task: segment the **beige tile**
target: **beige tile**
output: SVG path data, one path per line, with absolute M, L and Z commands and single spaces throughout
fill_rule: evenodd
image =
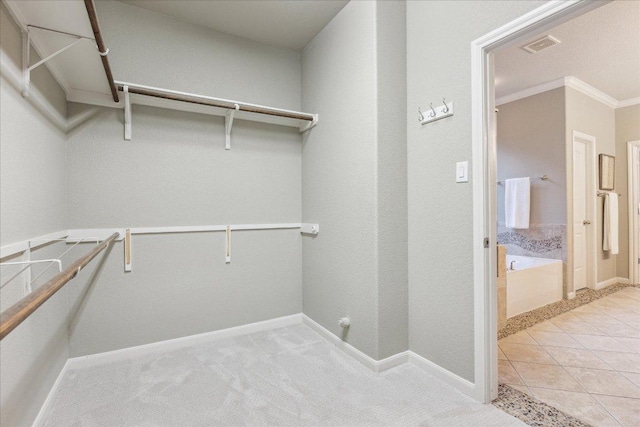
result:
M 556 362 L 542 347 L 523 344 L 519 344 L 501 343 L 499 346 L 510 361 L 515 361 L 530 362 L 544 364 L 557 364 Z
M 543 347 L 556 361 L 560 365 L 574 367 L 582 367 L 595 369 L 612 370 L 614 369 L 608 365 L 600 358 L 589 350 L 585 349 L 580 349 L 556 347 Z
M 530 337 L 526 331 L 521 331 L 511 335 L 499 340 L 499 344 L 502 343 L 528 344 L 533 345 L 537 345 L 537 343 Z
M 512 385 L 524 385 L 520 377 L 509 361 L 503 360 L 498 360 L 498 381 L 503 384 Z
M 603 427 L 619 427 L 620 424 L 590 395 L 585 393 L 546 389 L 542 388 L 531 388 L 530 390 L 537 399 L 552 406 L 569 415 L 573 416 L 594 426 Z
M 636 373 L 619 372 L 622 375 L 636 385 L 640 387 L 640 374 Z
M 543 322 L 542 322 L 531 327 L 525 330 L 528 332 L 528 333 L 532 331 L 539 331 L 558 332 L 562 332 L 564 331 L 557 326 L 555 325 L 550 321 L 548 320 Z
M 586 335 L 578 334 L 570 334 L 572 337 L 586 348 L 592 350 L 596 350 L 620 352 L 632 352 L 632 350 L 625 345 L 616 341 L 613 337 L 605 336 Z
M 572 321 L 555 321 L 555 323 L 562 332 L 571 333 L 583 334 L 588 335 L 608 335 L 597 327 L 592 324 L 582 321 L 570 320 Z
M 615 336 L 616 341 L 617 341 L 625 345 L 635 352 L 640 354 L 640 339 L 636 338 L 616 337 Z
M 559 390 L 575 391 L 584 392 L 584 388 L 567 373 L 562 367 L 555 365 L 545 365 L 533 363 L 519 362 L 512 362 L 512 365 L 528 387 L 537 387 L 554 389 Z
M 533 396 L 533 395 L 529 388 L 523 385 L 520 385 L 508 384 L 508 386 L 517 390 L 521 392 L 530 395 L 528 396 Z
M 624 397 L 640 398 L 640 388 L 632 383 L 626 378 L 614 371 L 609 371 L 583 368 L 565 367 L 566 371 L 574 378 L 591 394 L 601 394 Z M 525 383 L 529 385 L 526 378 L 524 378 Z M 518 372 L 518 368 L 514 366 Z
M 538 344 L 545 346 L 567 347 L 570 348 L 583 348 L 583 346 L 572 338 L 566 333 L 562 333 L 543 331 L 530 331 L 529 334 Z
M 623 326 L 615 325 L 598 325 L 597 328 L 607 335 L 614 337 L 640 338 L 640 329 L 634 328 L 628 325 L 621 325 Z
M 640 425 L 640 400 L 636 399 L 608 396 L 594 395 L 594 398 L 610 413 L 625 427 L 636 427 Z
M 572 310 L 571 311 L 571 312 L 576 314 L 583 313 L 603 313 L 602 311 L 595 306 L 594 306 L 590 304 L 585 304 L 587 305 L 580 306 Z
M 506 321 L 507 317 L 507 287 L 499 287 L 497 291 L 498 295 L 498 322 L 502 322 Z
M 577 321 L 582 321 L 582 319 L 572 312 L 568 312 L 554 317 L 550 319 L 554 324 L 558 325 L 557 321 L 558 322 Z
M 603 313 L 577 313 L 576 315 L 583 321 L 594 324 L 594 326 L 602 324 L 618 324 L 623 323 L 622 321 Z
M 498 347 L 498 359 L 501 360 L 506 360 L 508 359 L 504 353 L 501 349 L 502 348 Z
M 636 373 L 640 373 L 640 354 L 636 353 L 626 353 L 602 351 L 593 351 L 597 356 L 617 371 Z

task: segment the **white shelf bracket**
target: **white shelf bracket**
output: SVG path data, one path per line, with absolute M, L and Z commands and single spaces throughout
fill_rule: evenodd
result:
M 234 110 L 228 110 L 225 117 L 225 149 L 230 151 L 231 141 L 231 132 L 234 118 L 235 114 L 240 108 L 238 104 L 234 104 L 235 108 Z
M 125 266 L 125 272 L 129 272 L 132 271 L 132 241 L 131 229 L 127 228 L 125 232 L 124 243 L 124 248 L 125 254 L 124 252 Z
M 76 40 L 51 54 L 32 65 L 29 65 L 30 59 L 30 31 L 28 30 L 22 33 L 23 49 L 23 58 L 22 56 L 23 66 L 22 73 L 23 82 L 22 93 L 23 97 L 29 97 L 30 79 L 30 75 L 31 71 L 81 42 L 84 38 L 77 38 Z
M 22 88 L 21 93 L 23 97 L 29 97 L 30 77 L 29 63 L 30 61 L 30 33 L 27 31 L 23 31 L 22 34 Z
M 123 88 L 125 98 L 124 109 L 124 139 L 127 141 L 131 141 L 132 128 L 131 107 L 131 103 L 130 98 L 129 87 L 125 85 Z
M 319 233 L 319 224 L 303 223 L 302 223 L 300 228 L 300 232 L 303 234 L 314 235 L 318 235 Z
M 226 242 L 225 259 L 225 263 L 228 264 L 231 262 L 230 249 L 231 251 L 231 227 L 227 225 L 226 230 Z
M 314 114 L 313 116 L 313 120 L 303 126 L 300 126 L 300 133 L 302 133 L 306 132 L 310 130 L 316 126 L 318 122 L 319 116 L 318 114 Z

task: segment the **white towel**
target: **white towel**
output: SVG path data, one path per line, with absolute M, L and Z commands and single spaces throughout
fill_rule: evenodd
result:
M 530 213 L 530 177 L 525 178 L 507 179 L 505 182 L 505 222 L 507 228 L 525 229 L 529 229 Z
M 611 255 L 619 254 L 618 229 L 618 193 L 606 192 L 604 198 L 604 208 L 603 241 L 603 251 L 609 251 Z

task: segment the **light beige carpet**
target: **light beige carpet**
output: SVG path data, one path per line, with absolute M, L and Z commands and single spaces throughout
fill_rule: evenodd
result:
M 303 324 L 232 338 L 222 339 L 121 361 L 68 370 L 45 418 L 45 426 L 193 426 L 197 425 L 218 426 L 309 426 L 313 425 L 332 426 L 521 426 L 525 424 L 492 406 L 478 403 L 416 367 L 406 364 L 378 374 L 372 372 L 345 354 Z

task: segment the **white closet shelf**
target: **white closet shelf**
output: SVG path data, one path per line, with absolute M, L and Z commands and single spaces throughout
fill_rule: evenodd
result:
M 251 103 L 207 96 L 126 82 L 115 80 L 119 92 L 124 92 L 123 100 L 117 104 L 111 103 L 106 105 L 127 109 L 126 93 L 128 92 L 130 104 L 142 105 L 228 117 L 232 114 L 230 120 L 239 119 L 261 122 L 299 128 L 300 132 L 304 132 L 314 127 L 318 121 L 318 115 L 314 114 L 265 106 Z

